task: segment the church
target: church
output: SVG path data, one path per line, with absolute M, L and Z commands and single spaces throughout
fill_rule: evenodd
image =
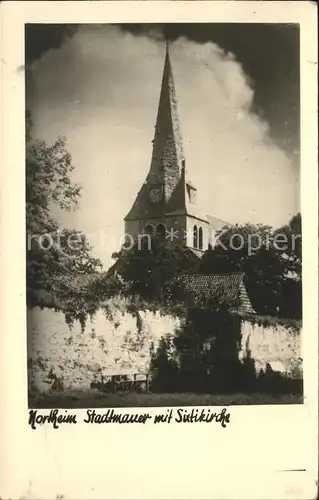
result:
M 229 224 L 206 214 L 200 207 L 200 195 L 190 179 L 184 155 L 181 129 L 178 115 L 176 94 L 170 58 L 168 45 L 166 42 L 166 51 L 153 144 L 150 169 L 142 186 L 130 210 L 125 218 L 125 232 L 133 241 L 146 234 L 156 234 L 175 242 L 179 241 L 200 259 L 209 246 L 214 246 L 214 237 L 217 232 Z M 244 281 L 244 273 L 240 272 L 222 274 L 193 274 L 181 275 L 172 278 L 171 283 L 176 287 L 184 290 L 184 300 L 187 296 L 192 301 L 197 301 L 204 297 L 213 299 L 217 297 L 227 303 L 228 307 L 251 314 L 255 312 L 248 296 Z M 122 280 L 121 269 L 121 262 L 119 259 L 110 269 L 107 273 L 114 274 Z
M 169 52 L 169 46 L 166 42 L 166 51 L 154 137 L 153 141 L 151 162 L 149 172 L 130 210 L 125 218 L 125 233 L 134 239 L 139 235 L 148 234 L 157 234 L 163 237 L 179 240 L 197 255 L 201 256 L 213 242 L 215 232 L 227 225 L 224 221 L 208 216 L 200 207 L 200 194 L 190 179 L 184 155 L 182 136 L 178 114 L 176 92 Z

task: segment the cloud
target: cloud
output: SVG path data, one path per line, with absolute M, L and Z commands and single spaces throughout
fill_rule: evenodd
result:
M 98 25 L 87 25 L 82 27 L 57 50 L 50 50 L 32 65 L 32 85 L 28 104 L 33 114 L 36 135 L 52 143 L 59 134 L 66 135 L 75 168 L 74 179 L 84 185 L 80 210 L 75 214 L 63 214 L 63 223 L 91 234 L 106 233 L 103 250 L 99 243 L 95 251 L 107 265 L 112 251 L 118 250 L 124 227 L 123 218 L 129 210 L 150 166 L 151 151 L 164 59 L 164 47 L 160 34 L 135 36 L 114 26 Z M 190 177 L 197 186 L 199 198 L 209 214 L 230 222 L 260 222 L 278 226 L 299 210 L 298 177 L 286 153 L 277 147 L 270 138 L 267 124 L 251 111 L 254 92 L 240 64 L 229 54 L 213 43 L 198 44 L 181 37 L 171 45 L 171 56 L 177 93 L 187 167 Z

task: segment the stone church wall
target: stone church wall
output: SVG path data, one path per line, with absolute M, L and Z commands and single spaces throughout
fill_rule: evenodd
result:
M 151 225 L 154 229 L 154 234 L 158 224 L 163 224 L 166 226 L 167 230 L 174 229 L 174 231 L 179 231 L 179 238 L 183 239 L 186 226 L 185 216 L 180 216 L 168 217 L 162 216 L 164 217 L 153 218 L 148 218 L 146 217 L 143 219 L 135 221 L 127 221 L 125 224 L 125 233 L 131 235 L 135 238 L 135 237 L 139 235 L 140 239 L 144 233 L 146 225 Z
M 140 223 L 140 221 L 133 220 L 131 221 L 132 220 L 125 222 L 125 233 L 126 235 L 130 235 L 134 237 L 141 232 Z
M 179 319 L 147 311 L 140 311 L 138 320 L 131 314 L 125 311 L 125 303 L 123 309 L 114 307 L 111 318 L 106 317 L 103 311 L 99 310 L 94 318 L 87 323 L 83 333 L 77 321 L 70 329 L 66 323 L 62 313 L 47 309 L 34 308 L 28 311 L 28 345 L 29 385 L 41 392 L 46 392 L 52 387 L 52 380 L 49 375 L 51 370 L 58 378 L 62 378 L 65 389 L 87 390 L 94 379 L 113 374 L 146 373 L 149 367 L 151 342 L 156 346 L 160 338 L 167 333 L 173 333 L 179 325 Z
M 101 309 L 93 319 L 88 321 L 83 333 L 77 321 L 70 329 L 65 322 L 63 314 L 52 310 L 36 308 L 28 311 L 28 350 L 29 386 L 40 392 L 47 392 L 52 386 L 51 371 L 59 378 L 63 378 L 64 389 L 88 390 L 92 381 L 114 374 L 146 373 L 149 369 L 151 344 L 156 345 L 164 334 L 174 334 L 182 322 L 178 318 L 142 310 L 137 317 L 127 312 L 125 302 L 112 308 L 111 315 L 107 317 Z M 273 371 L 287 375 L 291 378 L 300 378 L 302 374 L 300 347 L 300 334 L 283 326 L 262 327 L 243 320 L 241 324 L 242 342 L 241 359 L 249 354 L 254 359 L 257 373 L 266 369 L 268 362 Z
M 242 358 L 248 355 L 255 361 L 255 369 L 258 374 L 261 370 L 266 371 L 268 364 L 273 371 L 278 372 L 291 378 L 302 378 L 301 337 L 301 332 L 282 325 L 270 326 L 262 326 L 243 319 L 241 324 L 242 346 L 242 350 L 239 356 Z

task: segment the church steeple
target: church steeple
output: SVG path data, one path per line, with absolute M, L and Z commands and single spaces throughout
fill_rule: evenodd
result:
M 187 177 L 180 124 L 178 114 L 176 93 L 170 57 L 169 43 L 166 41 L 165 57 L 154 136 L 152 143 L 152 152 L 150 169 L 145 181 L 139 191 L 131 209 L 125 218 L 125 233 L 135 238 L 142 234 L 156 232 L 165 235 L 173 230 L 175 235 L 179 233 L 179 240 L 191 248 L 195 246 L 195 252 L 201 252 L 207 247 L 208 235 L 208 223 L 206 215 L 202 214 L 196 201 L 196 190 L 192 185 Z M 193 230 L 204 231 L 204 239 L 198 239 L 198 246 L 193 244 Z
M 180 185 L 183 174 L 185 163 L 179 117 L 178 118 L 176 93 L 171 64 L 168 41 L 166 41 L 166 49 L 164 66 L 161 85 L 154 137 L 152 143 L 152 153 L 150 169 L 145 182 L 142 187 L 132 207 L 125 220 L 133 220 L 144 217 L 161 215 L 173 209 L 185 210 L 185 196 L 180 194 L 176 197 L 176 191 L 181 194 L 182 190 Z
M 150 177 L 156 182 L 163 183 L 165 201 L 168 201 L 180 177 L 184 160 L 183 146 L 177 107 L 176 93 L 169 51 L 169 42 L 166 40 L 166 50 L 163 74 L 158 109 L 153 145 L 150 173 Z

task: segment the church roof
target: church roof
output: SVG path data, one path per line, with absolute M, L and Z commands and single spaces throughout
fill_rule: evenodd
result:
M 244 284 L 244 273 L 237 273 L 211 274 L 210 275 L 198 274 L 182 275 L 172 280 L 177 287 L 182 290 L 186 297 L 191 299 L 193 303 L 198 304 L 205 302 L 210 299 L 215 299 L 231 308 L 244 312 L 251 313 L 255 312 L 253 309 Z
M 214 217 L 207 215 L 207 218 L 209 222 L 211 229 L 219 230 L 226 226 L 230 226 L 230 224 L 224 221 Z

